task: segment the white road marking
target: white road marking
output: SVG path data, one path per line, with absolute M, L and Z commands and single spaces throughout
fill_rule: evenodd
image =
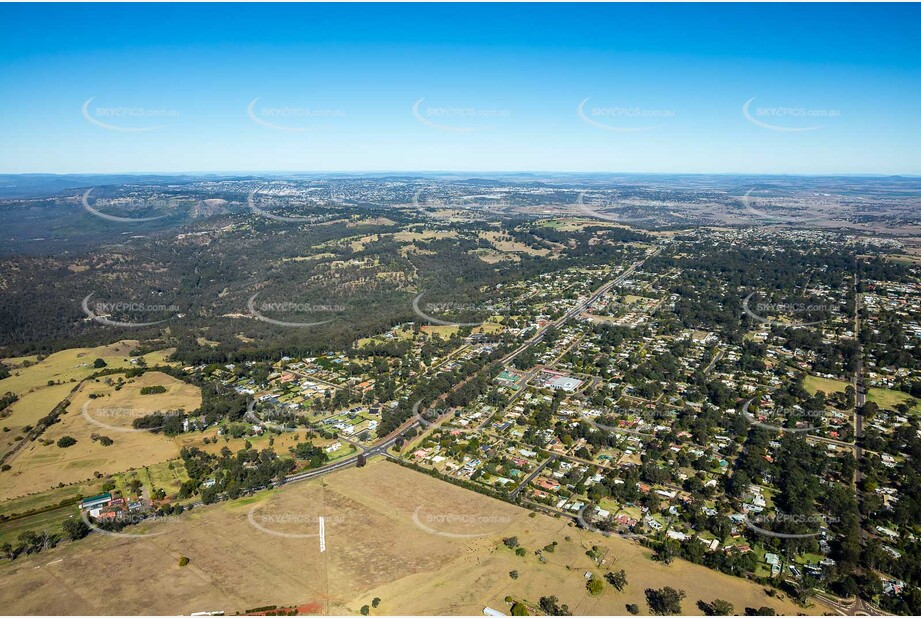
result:
M 325 541 L 325 521 L 324 517 L 320 516 L 319 518 L 319 528 L 320 550 L 321 553 L 325 552 L 326 548 Z

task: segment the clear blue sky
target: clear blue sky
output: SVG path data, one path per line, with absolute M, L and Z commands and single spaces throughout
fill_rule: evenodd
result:
M 0 172 L 369 171 L 406 170 L 681 172 L 921 174 L 921 57 L 919 5 L 548 5 L 195 5 L 4 5 L 0 5 Z

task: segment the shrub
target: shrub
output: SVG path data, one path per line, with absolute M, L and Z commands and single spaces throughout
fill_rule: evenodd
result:
M 603 592 L 604 588 L 604 582 L 599 578 L 593 577 L 587 582 L 586 587 L 589 593 L 593 596 L 598 596 Z

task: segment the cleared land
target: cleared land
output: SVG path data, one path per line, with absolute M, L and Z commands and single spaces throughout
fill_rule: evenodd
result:
M 56 486 L 83 482 L 93 478 L 98 473 L 113 474 L 175 458 L 180 453 L 177 441 L 161 435 L 130 429 L 133 419 L 156 411 L 179 410 L 191 411 L 201 405 L 200 389 L 160 372 L 148 372 L 139 377 L 125 382 L 119 390 L 102 382 L 85 383 L 73 397 L 61 420 L 47 429 L 38 440 L 28 444 L 8 462 L 12 468 L 3 473 L 3 483 L 0 487 L 0 501 L 7 500 L 50 489 Z M 140 395 L 141 387 L 161 385 L 167 389 L 164 394 Z M 74 437 L 78 443 L 68 448 L 60 448 L 54 443 L 63 436 Z M 107 447 L 91 439 L 92 434 L 106 435 L 115 443 Z M 90 400 L 90 394 L 101 396 Z
M 881 388 L 869 388 L 867 391 L 867 400 L 875 402 L 880 408 L 884 409 L 895 410 L 895 406 L 913 400 L 915 403 L 911 410 L 913 412 L 918 411 L 918 400 L 913 398 L 909 395 L 900 391 Z
M 11 369 L 11 376 L 0 381 L 0 394 L 13 391 L 20 399 L 10 407 L 10 415 L 0 420 L 0 426 L 10 430 L 0 433 L 0 455 L 7 453 L 17 445 L 16 437 L 24 435 L 23 428 L 30 426 L 53 410 L 55 406 L 67 397 L 72 389 L 97 370 L 92 365 L 97 358 L 102 358 L 110 368 L 132 368 L 130 352 L 137 347 L 137 341 L 125 340 L 114 344 L 92 348 L 73 348 L 53 354 L 40 361 L 35 356 L 4 359 L 4 363 Z M 164 350 L 148 354 L 143 357 L 148 365 L 167 364 L 165 360 L 172 350 Z
M 826 395 L 836 392 L 844 392 L 849 383 L 844 381 L 819 377 L 811 375 L 806 375 L 803 381 L 803 386 L 806 391 L 812 395 L 819 391 L 826 393 Z
M 24 439 L 29 429 L 35 425 L 39 420 L 47 415 L 63 400 L 69 395 L 76 385 L 71 383 L 65 383 L 43 388 L 21 395 L 19 400 L 12 404 L 9 409 L 10 415 L 0 421 L 0 426 L 3 430 L 0 434 L 0 456 L 15 448 L 21 440 L 16 438 Z
M 107 364 L 108 368 L 132 368 L 130 352 L 138 346 L 138 341 L 126 340 L 109 345 L 92 348 L 71 348 L 48 356 L 43 360 L 28 367 L 17 367 L 11 371 L 12 376 L 0 381 L 0 393 L 10 391 L 22 395 L 36 389 L 47 387 L 49 381 L 60 382 L 79 382 L 98 370 L 93 368 L 93 362 L 98 358 L 102 358 Z M 148 365 L 168 364 L 165 359 L 173 352 L 172 348 L 151 353 L 143 356 Z M 24 359 L 7 359 L 6 363 L 15 364 Z M 34 363 L 35 357 L 26 357 Z
M 540 596 L 554 594 L 577 614 L 624 614 L 624 603 L 637 603 L 645 613 L 644 588 L 677 584 L 687 591 L 683 612 L 697 615 L 696 599 L 725 598 L 738 608 L 772 606 L 780 613 L 823 613 L 821 606 L 807 611 L 785 600 L 768 597 L 761 586 L 680 561 L 667 566 L 648 560 L 648 551 L 630 542 L 577 529 L 563 520 L 529 512 L 381 460 L 360 469 L 351 469 L 242 500 L 200 508 L 173 521 L 157 522 L 130 531 L 147 535 L 126 539 L 99 535 L 0 566 L 0 593 L 4 614 L 174 614 L 221 610 L 228 614 L 259 606 L 318 604 L 322 613 L 355 614 L 375 596 L 383 599 L 377 614 L 480 614 L 485 605 L 508 612 L 507 595 L 535 604 Z M 621 594 L 608 587 L 603 594 L 592 598 L 585 589 L 584 572 L 626 569 L 629 585 Z M 528 553 L 520 558 L 501 543 L 506 536 L 516 536 Z M 601 569 L 584 554 L 593 544 L 605 551 L 606 563 Z M 557 549 L 541 565 L 533 551 L 557 540 Z M 319 516 L 325 517 L 327 552 L 319 553 Z M 191 559 L 186 567 L 177 566 L 180 555 Z M 520 572 L 517 581 L 508 576 L 511 569 Z

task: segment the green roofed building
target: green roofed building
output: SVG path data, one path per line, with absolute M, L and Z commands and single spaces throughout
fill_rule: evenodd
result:
M 81 510 L 87 510 L 107 505 L 113 500 L 111 493 L 106 493 L 85 499 L 80 504 Z

